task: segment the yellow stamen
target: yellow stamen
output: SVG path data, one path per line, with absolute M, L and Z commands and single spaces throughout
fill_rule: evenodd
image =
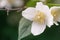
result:
M 38 12 L 34 18 L 33 17 L 33 21 L 43 24 L 45 20 L 45 16 L 43 12 Z
M 58 16 L 57 10 L 52 10 L 51 13 L 54 18 L 55 22 L 57 20 L 57 16 Z

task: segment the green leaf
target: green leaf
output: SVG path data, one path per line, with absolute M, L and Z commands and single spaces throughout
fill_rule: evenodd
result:
M 48 3 L 59 4 L 60 4 L 60 0 L 47 0 Z
M 60 4 L 58 4 L 49 3 L 47 4 L 49 7 L 56 6 L 60 6 Z
M 19 35 L 18 40 L 20 40 L 25 37 L 31 34 L 31 22 L 28 20 L 24 18 L 23 17 L 20 21 L 19 26 L 19 33 L 18 37 Z
M 60 0 L 52 0 L 52 3 L 59 4 L 60 4 Z
M 38 0 L 31 0 L 27 2 L 26 5 L 28 7 L 34 7 L 36 4 L 36 2 L 40 1 Z

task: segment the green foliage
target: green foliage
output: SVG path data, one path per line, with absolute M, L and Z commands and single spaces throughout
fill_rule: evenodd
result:
M 26 4 L 27 7 L 33 7 L 37 4 L 35 3 L 39 1 L 40 0 L 29 0 Z
M 24 18 L 22 18 L 19 23 L 19 29 L 18 34 L 19 32 L 18 37 L 19 35 L 18 40 L 19 40 L 31 34 L 31 22 L 28 20 Z
M 50 3 L 60 4 L 60 0 L 51 0 Z

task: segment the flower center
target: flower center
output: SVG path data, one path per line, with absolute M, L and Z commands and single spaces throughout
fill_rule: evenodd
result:
M 45 16 L 43 12 L 38 12 L 33 19 L 33 21 L 37 22 L 41 24 L 43 24 L 45 20 Z
M 52 10 L 54 11 L 51 11 L 52 16 L 53 16 L 55 21 L 57 21 L 58 14 L 56 10 Z

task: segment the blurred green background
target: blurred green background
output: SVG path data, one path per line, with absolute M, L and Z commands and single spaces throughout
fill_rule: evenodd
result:
M 21 16 L 21 12 L 18 13 L 16 11 L 10 11 L 8 16 L 7 16 L 7 12 L 6 11 L 2 11 L 0 10 L 0 40 L 18 40 L 18 25 L 19 25 L 19 22 L 22 16 Z M 60 40 L 60 25 L 59 26 L 54 25 L 51 28 L 48 28 L 48 26 L 44 32 L 45 32 L 38 36 L 33 36 L 32 34 L 22 39 L 22 40 Z M 60 3 L 60 0 L 50 0 L 50 1 L 48 1 L 49 3 L 56 3 L 56 4 L 59 4 Z M 32 2 L 32 1 L 30 2 L 29 0 L 26 4 L 27 6 L 33 6 L 33 5 L 31 5 L 33 3 L 35 5 L 35 3 Z M 30 3 L 30 4 L 27 4 Z M 35 1 L 36 2 L 36 1 Z M 60 24 L 60 23 L 59 24 Z

